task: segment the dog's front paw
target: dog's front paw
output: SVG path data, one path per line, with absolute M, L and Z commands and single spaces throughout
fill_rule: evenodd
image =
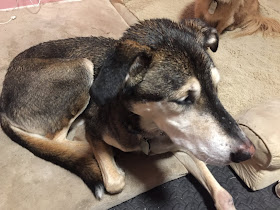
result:
M 125 176 L 124 172 L 118 170 L 111 174 L 110 175 L 104 183 L 105 185 L 106 191 L 111 194 L 114 194 L 119 193 L 124 189 L 125 183 Z
M 235 208 L 232 196 L 224 189 L 222 188 L 216 192 L 214 196 L 215 204 L 217 210 L 236 210 L 236 208 Z

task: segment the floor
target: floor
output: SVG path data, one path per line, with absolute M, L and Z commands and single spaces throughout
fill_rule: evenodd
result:
M 215 207 L 212 198 L 202 185 L 190 174 L 169 182 L 155 188 L 123 203 L 110 209 L 111 210 L 124 210 L 137 209 L 156 210 L 154 209 L 167 210 L 215 210 Z M 230 167 L 219 167 L 209 166 L 210 170 L 219 183 L 232 195 L 236 209 L 239 210 L 280 210 L 280 199 L 275 195 L 274 191 L 275 183 L 261 190 L 254 192 L 247 187 L 233 171 Z

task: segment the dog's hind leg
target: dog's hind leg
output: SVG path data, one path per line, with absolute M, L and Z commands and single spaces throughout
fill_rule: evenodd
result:
M 84 141 L 71 141 L 66 139 L 57 141 L 37 134 L 33 134 L 25 131 L 21 129 L 8 124 L 4 117 L 2 115 L 2 127 L 8 135 L 12 139 L 29 150 L 37 156 L 44 159 L 52 162 L 78 175 L 87 185 L 93 192 L 95 194 L 96 198 L 101 199 L 102 195 L 104 194 L 104 190 L 102 182 L 102 176 L 98 165 L 96 161 L 93 157 L 93 154 L 90 146 L 88 142 Z
M 193 156 L 185 153 L 183 152 L 177 152 L 173 154 L 178 158 L 178 159 L 187 169 L 201 184 L 205 187 L 212 197 L 215 203 L 217 210 L 234 210 L 236 209 L 234 205 L 232 196 L 218 183 L 211 173 L 207 167 L 205 163 L 199 160 Z
M 125 185 L 125 175 L 123 171 L 118 167 L 114 159 L 112 148 L 111 146 L 107 144 L 103 141 L 97 140 L 93 140 L 91 141 L 94 155 L 99 165 L 102 175 L 104 184 L 107 191 L 108 192 L 113 194 L 118 193 L 122 191 Z
M 39 157 L 52 162 L 69 170 L 80 176 L 83 180 L 95 194 L 100 199 L 103 194 L 104 190 L 102 183 L 102 176 L 98 165 L 94 157 L 89 143 L 85 141 L 69 141 L 66 137 L 70 127 L 75 119 L 84 111 L 88 104 L 90 99 L 89 92 L 93 79 L 93 65 L 88 59 L 25 59 L 20 61 L 14 61 L 10 66 L 6 75 L 1 97 L 1 125 L 6 134 L 13 140 L 29 150 Z
M 232 25 L 234 23 L 234 19 L 233 15 L 231 16 L 230 16 L 228 20 L 222 20 L 218 21 L 218 23 L 216 27 L 217 30 L 219 34 L 223 33 L 225 29 Z

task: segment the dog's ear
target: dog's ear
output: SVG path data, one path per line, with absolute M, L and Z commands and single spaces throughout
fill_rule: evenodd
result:
M 216 29 L 211 27 L 209 27 L 205 32 L 204 30 L 205 40 L 204 44 L 205 48 L 209 48 L 208 47 L 214 52 L 216 52 L 218 48 L 219 42 L 219 37 Z
M 99 105 L 104 105 L 117 96 L 122 87 L 124 87 L 124 83 L 130 78 L 129 73 L 136 74 L 141 74 L 142 67 L 151 61 L 151 50 L 148 46 L 142 45 L 132 40 L 124 40 L 117 44 L 117 45 L 113 51 L 106 55 L 107 56 L 101 68 L 97 77 L 93 83 L 91 90 L 91 96 L 94 102 Z
M 202 44 L 205 49 L 209 48 L 208 47 L 214 52 L 216 52 L 217 51 L 219 42 L 219 38 L 217 30 L 209 25 L 203 21 L 199 19 L 188 19 L 186 20 L 182 20 L 181 23 L 183 25 L 195 36 L 197 41 Z

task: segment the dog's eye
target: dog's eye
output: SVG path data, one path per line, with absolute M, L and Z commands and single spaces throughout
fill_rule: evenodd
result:
M 192 95 L 194 94 L 189 93 L 188 96 L 183 97 L 177 100 L 174 100 L 175 103 L 182 105 L 190 105 L 194 103 L 195 99 L 196 98 Z

